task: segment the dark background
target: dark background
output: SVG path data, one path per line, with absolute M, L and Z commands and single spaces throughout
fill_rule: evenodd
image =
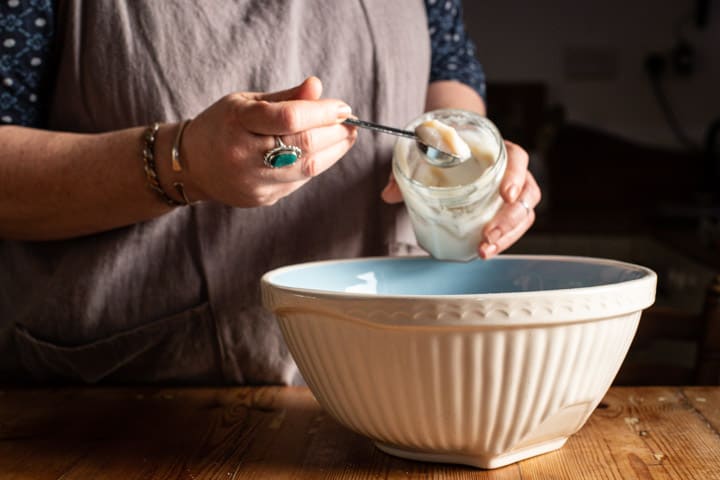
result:
M 530 152 L 532 167 L 545 196 L 538 208 L 536 225 L 509 253 L 573 254 L 615 258 L 653 267 L 659 278 L 656 306 L 644 314 L 641 328 L 627 361 L 626 381 L 641 384 L 644 373 L 634 374 L 629 367 L 665 363 L 661 371 L 666 381 L 675 371 L 677 383 L 686 383 L 695 366 L 708 326 L 700 318 L 709 285 L 720 270 L 720 13 L 719 0 L 610 0 L 596 1 L 474 0 L 464 2 L 466 28 L 475 42 L 488 79 L 488 114 L 506 138 L 522 145 Z

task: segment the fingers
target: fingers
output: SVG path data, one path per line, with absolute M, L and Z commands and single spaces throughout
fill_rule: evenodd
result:
M 341 123 L 352 114 L 352 109 L 342 101 L 333 99 L 322 99 L 320 100 L 294 100 L 277 102 L 255 101 L 240 102 L 237 109 L 237 117 L 242 126 L 249 131 L 261 135 L 282 135 L 291 134 L 314 128 Z
M 527 152 L 521 147 L 509 141 L 505 141 L 507 156 L 507 162 L 506 171 L 500 186 L 500 192 L 504 201 L 508 203 L 513 203 L 518 199 L 523 187 L 525 183 L 529 160 Z
M 256 93 L 249 95 L 254 99 L 259 101 L 276 102 L 291 100 L 316 100 L 320 98 L 322 93 L 323 88 L 322 83 L 319 78 L 312 76 L 306 79 L 299 85 L 286 90 L 268 93 Z
M 393 173 L 391 172 L 388 182 L 386 186 L 381 193 L 381 197 L 386 203 L 393 204 L 402 202 L 403 200 L 402 194 L 396 181 Z
M 527 153 L 519 146 L 509 141 L 505 141 L 508 157 L 508 162 L 506 168 L 506 172 L 501 183 L 500 190 L 504 201 L 508 203 L 513 203 L 518 199 L 522 188 L 526 181 L 526 177 L 529 160 Z M 384 201 L 388 203 L 398 203 L 402 201 L 402 196 L 393 175 L 391 175 L 388 183 L 381 195 Z
M 355 127 L 342 124 L 337 124 L 329 126 L 320 127 L 290 135 L 282 136 L 282 140 L 285 144 L 295 146 L 299 148 L 305 153 L 311 154 L 325 149 L 349 137 L 354 136 L 356 131 Z
M 487 259 L 491 258 L 509 247 L 517 241 L 530 227 L 534 221 L 535 217 L 534 211 L 530 210 L 526 218 L 521 221 L 508 231 L 495 235 L 491 235 L 494 237 L 500 236 L 491 242 L 486 240 L 479 247 L 478 252 L 481 258 Z
M 284 135 L 329 125 L 340 123 L 352 114 L 351 107 L 342 101 L 335 99 L 319 99 L 322 92 L 322 84 L 317 77 L 309 77 L 303 83 L 290 89 L 271 93 L 253 93 L 236 95 L 236 117 L 242 126 L 249 131 L 261 135 Z
M 283 143 L 299 147 L 303 153 L 296 163 L 289 167 L 274 169 L 268 168 L 261 162 L 257 162 L 257 170 L 264 181 L 269 182 L 288 183 L 306 180 L 323 172 L 329 168 L 348 152 L 356 140 L 357 132 L 355 128 L 342 125 L 335 125 L 328 127 L 323 127 L 293 135 L 282 137 Z
M 506 140 L 506 147 L 508 154 L 508 163 L 500 188 L 501 196 L 505 202 L 497 214 L 483 229 L 484 240 L 478 248 L 478 252 L 481 257 L 487 259 L 505 250 L 518 240 L 530 227 L 534 223 L 535 217 L 534 208 L 541 200 L 541 192 L 532 174 L 527 170 L 528 164 L 528 154 L 520 147 Z M 400 190 L 392 174 L 381 196 L 388 203 L 397 203 L 403 200 Z
M 484 239 L 478 249 L 479 255 L 483 258 L 488 259 L 506 249 L 516 241 L 528 230 L 535 220 L 534 208 L 538 205 L 541 199 L 541 192 L 533 176 L 529 171 L 525 171 L 522 189 L 514 202 L 506 202 L 495 216 L 483 229 L 483 235 Z
M 343 125 L 343 121 L 351 115 L 351 107 L 338 99 L 321 99 L 322 83 L 316 77 L 310 77 L 300 84 L 287 90 L 272 93 L 242 92 L 227 95 L 199 114 L 192 123 L 195 128 L 185 132 L 186 157 L 197 159 L 193 163 L 193 177 L 198 190 L 204 192 L 208 198 L 237 207 L 254 207 L 271 204 L 299 188 L 312 177 L 325 171 L 340 159 L 353 145 L 357 134 L 354 127 Z M 280 138 L 285 145 L 298 147 L 302 153 L 294 164 L 279 168 L 270 168 L 264 164 L 264 155 L 277 147 L 276 138 Z
M 301 164 L 301 172 L 302 176 L 308 178 L 313 177 L 322 173 L 335 164 L 338 160 L 344 156 L 354 143 L 356 136 L 355 132 L 352 135 L 341 141 L 310 156 L 304 158 Z

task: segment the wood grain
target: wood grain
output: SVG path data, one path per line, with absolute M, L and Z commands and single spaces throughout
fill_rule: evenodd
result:
M 319 479 L 489 479 L 493 480 L 532 479 L 704 479 L 720 479 L 720 387 L 613 387 L 584 427 L 570 439 L 563 449 L 488 472 L 468 467 L 407 461 L 381 453 L 370 441 L 342 427 L 326 414 L 306 388 L 188 388 L 166 389 L 100 388 L 45 390 L 8 389 L 0 392 L 0 480 L 145 479 Z

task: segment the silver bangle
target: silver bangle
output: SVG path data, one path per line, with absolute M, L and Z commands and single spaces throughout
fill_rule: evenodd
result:
M 180 172 L 184 169 L 180 160 L 180 148 L 184 131 L 187 126 L 191 121 L 193 119 L 188 119 L 183 121 L 182 121 L 177 132 L 174 143 L 171 150 L 172 166 L 173 171 Z
M 155 191 L 169 206 L 182 206 L 187 204 L 178 201 L 169 196 L 160 183 L 155 161 L 155 152 L 154 152 L 157 134 L 160 128 L 159 123 L 155 123 L 148 127 L 143 137 L 143 148 L 142 152 L 144 164 L 144 169 L 146 176 L 148 187 Z

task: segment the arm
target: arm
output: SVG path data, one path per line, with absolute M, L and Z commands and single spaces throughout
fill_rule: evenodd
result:
M 446 108 L 452 108 L 470 110 L 485 115 L 486 112 L 485 103 L 483 99 L 474 88 L 455 80 L 441 80 L 433 82 L 429 85 L 426 100 L 425 110 L 428 111 Z
M 447 108 L 455 108 L 474 111 L 485 116 L 485 78 L 482 68 L 474 55 L 475 47 L 464 31 L 461 0 L 449 0 L 450 8 L 446 8 L 449 2 L 426 2 L 432 50 L 431 72 L 425 107 L 426 111 Z M 484 241 L 477 247 L 480 257 L 487 259 L 503 251 L 514 243 L 528 230 L 535 220 L 534 207 L 540 202 L 541 192 L 533 176 L 528 170 L 528 154 L 523 148 L 505 140 L 508 157 L 506 171 L 500 186 L 500 193 L 505 203 L 497 214 L 483 229 Z M 392 176 L 382 195 L 383 199 L 389 203 L 401 202 L 403 198 Z
M 541 192 L 534 178 L 528 169 L 529 158 L 527 152 L 521 147 L 509 141 L 505 141 L 508 157 L 506 171 L 500 186 L 500 192 L 505 203 L 495 217 L 484 227 L 483 234 L 484 239 L 478 250 L 481 257 L 487 259 L 508 248 L 520 238 L 533 225 L 535 218 L 534 207 L 540 202 Z M 436 81 L 429 86 L 426 102 L 427 110 L 446 108 L 459 108 L 485 114 L 485 103 L 475 89 L 455 81 Z
M 168 209 L 145 188 L 139 155 L 141 128 L 104 135 L 80 135 L 39 130 L 45 123 L 44 113 L 49 102 L 49 88 L 52 61 L 51 48 L 54 36 L 54 2 L 1 2 L 0 16 L 6 19 L 5 26 L 13 25 L 0 31 L 3 40 L 3 60 L 0 64 L 3 100 L 0 106 L 0 139 L 0 237 L 34 239 L 53 239 L 107 229 L 159 215 Z M 164 133 L 160 137 L 159 152 L 167 149 Z
M 158 173 L 165 191 L 177 200 L 181 200 L 172 187 L 173 182 L 182 182 L 190 200 L 212 200 L 238 207 L 255 207 L 274 203 L 331 166 L 351 147 L 355 137 L 355 130 L 340 123 L 350 115 L 350 108 L 340 100 L 320 99 L 322 87 L 318 78 L 311 77 L 296 88 L 271 94 L 239 93 L 224 97 L 199 115 L 186 129 L 180 153 L 186 165 L 182 172 L 173 172 L 170 162 L 170 152 L 178 125 L 163 125 L 158 134 L 155 150 Z M 141 152 L 144 127 L 93 135 L 53 132 L 17 126 L 2 126 L 0 133 L 0 237 L 33 240 L 60 239 L 108 230 L 157 217 L 171 209 L 156 193 L 147 188 Z M 263 153 L 274 147 L 276 135 L 281 135 L 286 144 L 299 146 L 304 152 L 302 159 L 288 168 L 270 169 L 262 164 Z
M 47 131 L 16 126 L 0 127 L 0 188 L 0 237 L 33 240 L 59 239 L 107 230 L 156 217 L 170 210 L 170 206 L 159 200 L 157 194 L 146 187 L 141 154 L 141 140 L 145 128 L 136 128 L 99 135 L 87 135 Z M 175 126 L 166 125 L 159 132 L 156 148 L 157 158 L 169 158 L 171 136 Z M 158 162 L 159 178 L 168 178 L 169 173 L 164 162 Z

